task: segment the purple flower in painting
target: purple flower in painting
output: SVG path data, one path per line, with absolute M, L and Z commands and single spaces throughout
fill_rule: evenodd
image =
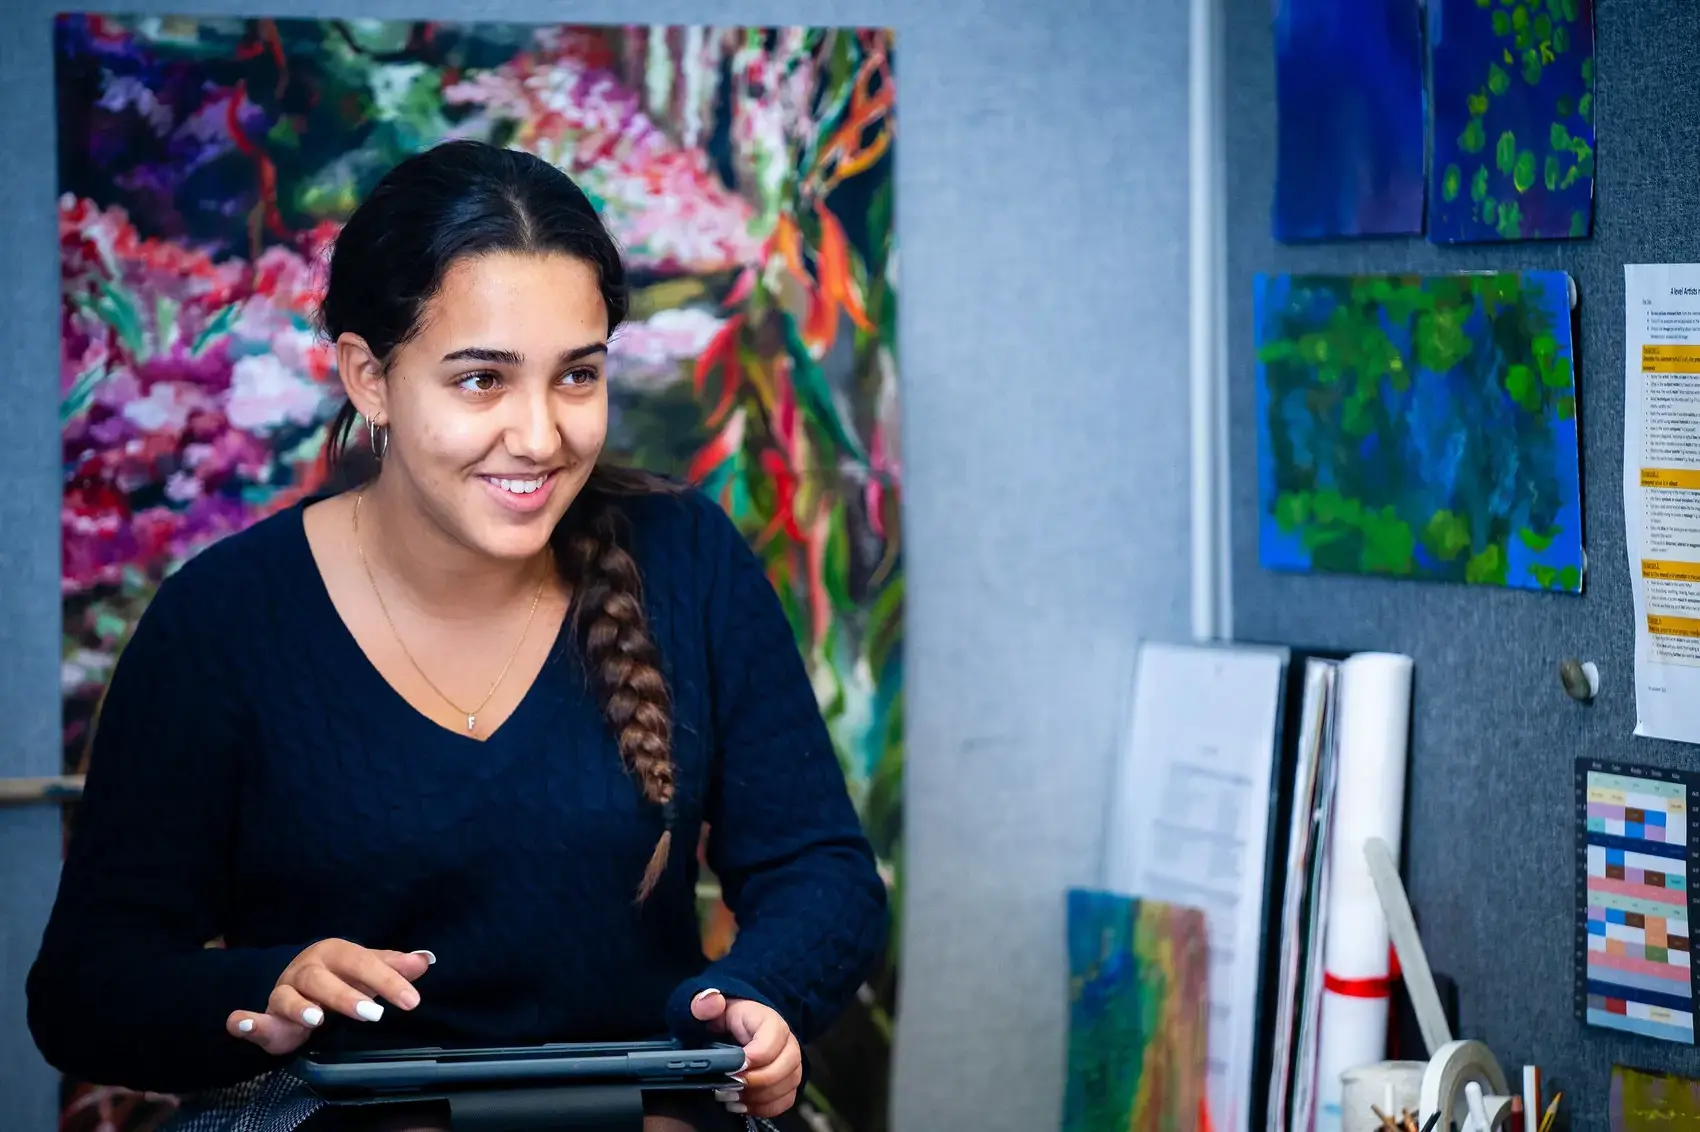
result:
M 272 247 L 253 264 L 214 260 L 204 252 L 140 236 L 123 211 L 67 197 L 61 204 L 63 303 L 62 407 L 66 485 L 63 522 L 65 590 L 73 593 L 121 583 L 129 570 L 154 579 L 213 540 L 253 522 L 271 494 L 279 504 L 318 480 L 317 449 L 294 453 L 274 447 L 275 437 L 295 432 L 311 438 L 335 405 L 328 348 L 315 337 L 307 316 L 319 294 L 312 262 L 328 233 L 316 232 L 303 243 L 307 256 L 285 247 Z

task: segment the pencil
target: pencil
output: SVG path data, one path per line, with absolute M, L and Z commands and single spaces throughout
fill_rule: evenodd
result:
M 1556 1113 L 1563 1095 L 1562 1091 L 1555 1093 L 1540 1122 L 1539 1132 L 1549 1132 L 1556 1120 Z

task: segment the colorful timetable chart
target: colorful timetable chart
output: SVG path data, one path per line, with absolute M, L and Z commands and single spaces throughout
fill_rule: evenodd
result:
M 1576 1010 L 1588 1024 L 1686 1044 L 1695 1044 L 1695 1009 L 1700 997 L 1690 956 L 1694 885 L 1700 882 L 1700 850 L 1689 818 L 1700 799 L 1700 775 L 1583 758 L 1577 762 L 1577 887 Z

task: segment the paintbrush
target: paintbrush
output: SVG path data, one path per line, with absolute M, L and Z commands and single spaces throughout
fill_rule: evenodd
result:
M 1385 1113 L 1373 1103 L 1370 1107 L 1372 1112 L 1380 1122 L 1382 1128 L 1392 1130 L 1392 1132 L 1400 1132 L 1399 1126 L 1394 1121 L 1392 1117 Z

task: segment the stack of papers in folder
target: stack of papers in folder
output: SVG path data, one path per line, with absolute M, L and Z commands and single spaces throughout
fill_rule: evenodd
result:
M 1279 930 L 1278 988 L 1272 1038 L 1272 1060 L 1267 1111 L 1267 1132 L 1311 1132 L 1316 1109 L 1316 1060 L 1324 976 L 1322 943 L 1326 935 L 1329 841 L 1332 822 L 1337 744 L 1335 731 L 1339 661 L 1312 656 L 1305 658 L 1303 701 L 1288 834 Z

